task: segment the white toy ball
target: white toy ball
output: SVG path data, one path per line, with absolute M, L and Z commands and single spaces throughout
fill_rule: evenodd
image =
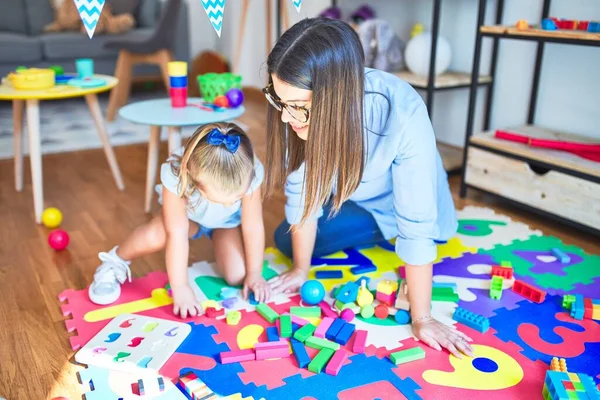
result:
M 420 76 L 428 76 L 429 72 L 431 49 L 432 34 L 429 32 L 425 32 L 410 39 L 406 46 L 405 53 L 405 61 L 408 69 L 413 73 Z M 451 63 L 452 53 L 449 42 L 443 37 L 439 36 L 437 42 L 435 70 L 435 75 L 439 75 L 447 71 Z

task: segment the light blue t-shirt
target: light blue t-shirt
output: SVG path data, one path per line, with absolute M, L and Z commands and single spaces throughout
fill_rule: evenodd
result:
M 241 225 L 241 199 L 229 207 L 223 204 L 210 201 L 200 195 L 199 191 L 195 191 L 188 200 L 188 218 L 203 227 L 211 229 L 220 228 L 232 228 Z M 161 165 L 161 181 L 162 185 L 157 185 L 156 190 L 159 194 L 159 201 L 162 205 L 162 187 L 177 195 L 178 191 L 179 178 L 173 172 L 169 160 Z M 250 194 L 260 187 L 264 179 L 264 168 L 259 159 L 255 156 L 254 173 L 254 177 L 246 194 Z M 182 156 L 184 149 L 183 147 L 173 152 L 174 155 Z
M 405 262 L 412 265 L 423 265 L 434 261 L 437 257 L 436 240 L 441 241 L 450 239 L 457 231 L 457 217 L 447 178 L 436 144 L 434 133 L 425 105 L 418 93 L 408 83 L 393 75 L 379 70 L 365 69 L 364 124 L 365 157 L 366 163 L 361 183 L 349 199 L 372 214 L 386 240 L 397 237 L 395 248 L 397 254 Z M 304 203 L 303 185 L 305 164 L 288 176 L 285 188 L 287 198 L 285 212 L 288 223 L 293 224 L 300 222 Z M 324 212 L 321 207 L 312 218 L 320 218 Z

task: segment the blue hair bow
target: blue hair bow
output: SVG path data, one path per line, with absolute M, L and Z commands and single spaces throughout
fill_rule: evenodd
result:
M 239 134 L 232 133 L 225 135 L 218 129 L 214 129 L 207 135 L 207 141 L 210 145 L 217 146 L 224 144 L 228 151 L 235 153 L 239 147 L 241 143 L 241 138 Z

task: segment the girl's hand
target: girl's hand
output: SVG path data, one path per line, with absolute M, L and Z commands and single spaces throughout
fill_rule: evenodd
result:
M 263 277 L 260 272 L 247 275 L 243 287 L 243 297 L 247 300 L 250 294 L 250 292 L 254 293 L 254 297 L 256 301 L 261 302 L 267 302 L 270 298 L 271 290 L 267 282 Z
M 473 349 L 469 342 L 473 340 L 463 333 L 440 322 L 430 317 L 412 324 L 412 329 L 413 333 L 417 338 L 436 350 L 441 351 L 442 347 L 446 349 L 457 358 L 462 359 L 462 353 L 470 357 L 473 357 Z
M 188 284 L 176 287 L 172 287 L 172 289 L 174 304 L 173 311 L 175 315 L 179 315 L 184 319 L 188 316 L 196 316 L 202 314 L 202 307 L 195 296 L 192 288 Z
M 273 294 L 282 293 L 290 293 L 298 291 L 302 285 L 307 279 L 308 275 L 308 271 L 299 268 L 295 268 L 290 271 L 272 278 L 269 282 L 270 288 Z

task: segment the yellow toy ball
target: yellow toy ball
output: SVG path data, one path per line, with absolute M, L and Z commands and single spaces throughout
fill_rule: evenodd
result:
M 54 207 L 51 207 L 44 210 L 42 214 L 42 222 L 46 227 L 51 229 L 59 227 L 62 221 L 62 214 L 60 210 Z

